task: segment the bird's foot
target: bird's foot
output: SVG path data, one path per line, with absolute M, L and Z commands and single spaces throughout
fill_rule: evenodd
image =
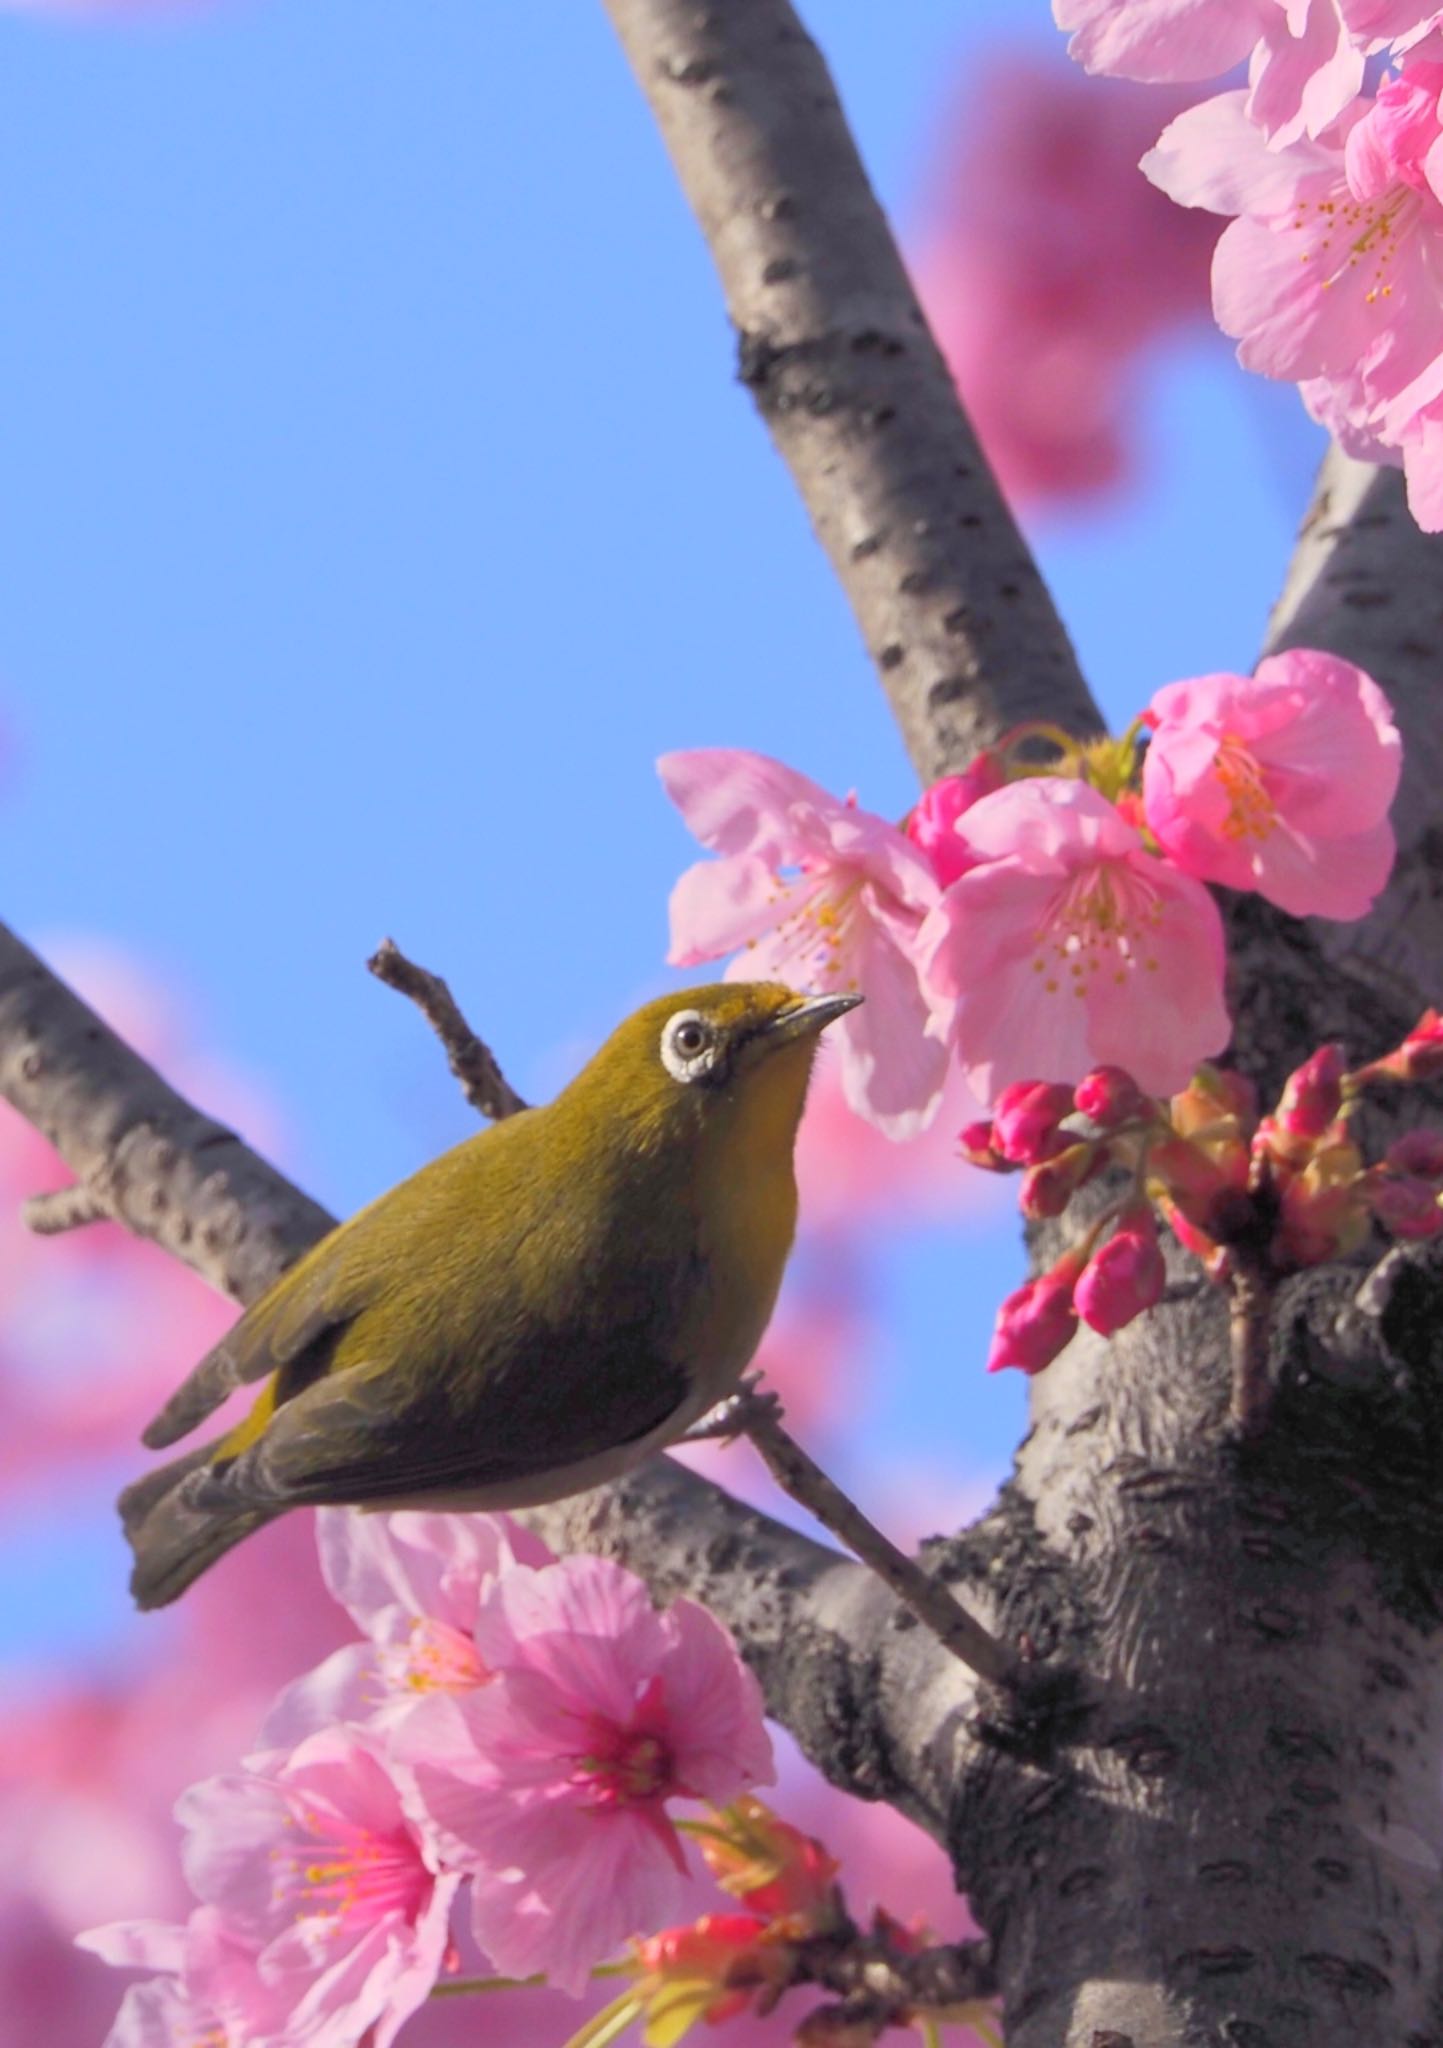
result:
M 678 1440 L 683 1444 L 718 1441 L 730 1443 L 747 1434 L 753 1423 L 763 1418 L 779 1422 L 783 1411 L 779 1396 L 771 1389 L 761 1387 L 761 1373 L 753 1373 L 745 1376 L 737 1391 L 719 1403 Z

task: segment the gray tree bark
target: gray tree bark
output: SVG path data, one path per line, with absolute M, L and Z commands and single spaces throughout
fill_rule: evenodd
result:
M 989 1628 L 1032 1649 L 1038 1679 L 1018 1697 L 980 1689 L 861 1568 L 755 1514 L 664 1460 L 622 1484 L 538 1515 L 552 1541 L 623 1558 L 664 1596 L 687 1590 L 732 1626 L 776 1713 L 836 1784 L 896 1804 L 942 1841 L 995 1948 L 1013 2048 L 1266 2048 L 1443 2045 L 1443 1823 L 1439 1784 L 1443 1555 L 1443 1259 L 1376 1247 L 1355 1263 L 1311 1272 L 1282 1290 L 1270 1340 L 1277 1402 L 1261 1439 L 1242 1444 L 1229 1427 L 1226 1308 L 1179 1251 L 1167 1300 L 1109 1344 L 1084 1333 L 1033 1387 L 1032 1425 L 995 1509 L 923 1555 Z M 814 516 L 923 776 L 956 767 L 1009 723 L 1041 714 L 1083 732 L 1097 721 L 1060 626 L 944 377 L 816 53 L 784 0 L 607 0 L 717 260 L 741 342 L 742 372 Z M 1396 479 L 1330 456 L 1274 621 L 1272 644 L 1328 647 L 1366 665 L 1394 700 L 1407 747 L 1397 875 L 1374 916 L 1351 928 L 1296 923 L 1249 899 L 1230 904 L 1237 1062 L 1271 1083 L 1323 1038 L 1341 1035 L 1361 1057 L 1383 1050 L 1440 991 L 1443 551 L 1410 524 Z M 0 931 L 0 1092 L 53 1139 L 94 1201 L 246 1300 L 327 1225 L 316 1206 L 164 1086 L 12 937 Z M 1037 1234 L 1039 1259 L 1060 1248 L 1056 1226 Z

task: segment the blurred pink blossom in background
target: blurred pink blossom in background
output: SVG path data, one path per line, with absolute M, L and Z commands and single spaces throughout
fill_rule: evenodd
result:
M 958 80 L 909 255 L 921 301 L 987 453 L 1008 495 L 1021 505 L 1089 494 L 1127 480 L 1137 460 L 1136 414 L 1141 353 L 1165 334 L 1206 318 L 1208 261 L 1216 230 L 1161 203 L 1137 168 L 1140 158 L 1182 103 L 1176 93 L 1086 78 L 1059 59 L 1001 49 Z

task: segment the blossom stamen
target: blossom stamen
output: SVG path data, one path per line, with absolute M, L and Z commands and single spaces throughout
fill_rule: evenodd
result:
M 1267 789 L 1259 763 L 1235 733 L 1227 732 L 1221 737 L 1214 772 L 1228 799 L 1229 811 L 1221 832 L 1231 840 L 1265 840 L 1277 825 L 1277 808 Z

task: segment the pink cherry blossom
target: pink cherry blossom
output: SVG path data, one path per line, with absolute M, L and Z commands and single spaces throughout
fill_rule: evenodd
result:
M 1147 1092 L 1162 1095 L 1182 1086 L 1200 1060 L 1223 1049 L 1231 1031 L 1223 997 L 1224 946 L 1218 910 L 1203 885 L 1147 852 L 1139 834 L 1097 790 L 1072 778 L 1042 777 L 1018 782 L 978 802 L 963 821 L 969 844 L 983 859 L 952 886 L 928 921 L 929 980 L 954 1023 L 954 1042 L 973 1088 L 989 1102 L 1010 1082 L 1035 1079 L 1075 1082 L 1101 1063 L 1123 1066 Z
M 1057 24 L 1072 33 L 1068 52 L 1088 70 L 1144 81 L 1198 81 L 1218 77 L 1248 59 L 1247 117 L 1276 148 L 1323 131 L 1344 111 L 1363 84 L 1365 54 L 1391 43 L 1406 46 L 1428 22 L 1429 10 L 1417 0 L 1053 0 Z
M 79 1935 L 76 1945 L 115 1967 L 152 1970 L 162 1973 L 128 1989 L 103 2048 L 237 2048 L 257 2040 L 278 2045 L 296 2038 L 290 2026 L 292 1999 L 288 1987 L 267 1982 L 259 1972 L 257 1947 L 238 1937 L 215 1908 L 201 1906 L 184 1926 L 138 1921 L 114 1923 Z
M 547 1545 L 508 1517 L 404 1512 L 382 1515 L 341 1508 L 322 1508 L 315 1519 L 324 1582 L 369 1640 L 340 1648 L 314 1670 L 284 1688 L 260 1734 L 262 1747 L 289 1747 L 316 1730 L 340 1722 L 388 1727 L 429 1691 L 476 1685 L 487 1677 L 472 1636 L 481 1593 L 495 1573 L 518 1561 L 540 1566 L 552 1560 Z
M 947 1059 L 919 981 L 917 935 L 940 890 L 929 863 L 898 828 L 849 801 L 841 802 L 795 771 L 763 755 L 720 748 L 667 754 L 658 763 L 664 786 L 698 840 L 722 857 L 692 866 L 678 881 L 671 897 L 671 962 L 685 967 L 741 949 L 726 971 L 730 979 L 773 979 L 816 993 L 858 989 L 867 1000 L 834 1026 L 848 1103 L 892 1138 L 910 1137 L 932 1120 L 941 1097 Z
M 1443 528 L 1443 212 L 1439 106 L 1443 64 L 1413 60 L 1371 100 L 1355 100 L 1319 138 L 1274 151 L 1247 118 L 1241 93 L 1222 94 L 1174 120 L 1142 165 L 1154 182 L 1183 204 L 1237 216 L 1218 243 L 1213 272 L 1214 313 L 1221 328 L 1239 341 L 1238 360 L 1264 376 L 1299 382 L 1310 408 L 1354 451 L 1380 455 L 1405 469 L 1413 514 L 1428 531 Z
M 288 2016 L 277 2038 L 304 2040 L 309 2048 L 347 2048 L 372 2027 L 376 2048 L 387 2048 L 405 2019 L 424 2002 L 441 1969 L 458 1876 L 439 1874 L 402 1807 L 400 1794 L 379 1754 L 359 1731 L 338 1728 L 310 1736 L 290 1754 L 272 1753 L 253 1760 L 254 1769 L 194 1786 L 179 1802 L 176 1815 L 186 1833 L 182 1854 L 186 1875 L 202 1901 L 219 1909 L 230 1937 L 255 1951 L 254 1969 L 263 1984 L 283 1994 Z
M 1153 730 L 1144 763 L 1144 800 L 1148 825 L 1169 857 L 1188 873 L 1232 887 L 1257 891 L 1292 915 L 1353 919 L 1365 914 L 1388 878 L 1396 849 L 1388 814 L 1400 773 L 1401 747 L 1386 699 L 1367 674 L 1332 655 L 1293 649 L 1262 661 L 1255 676 L 1211 675 L 1167 686 L 1152 699 Z
M 1068 53 L 1088 71 L 1150 82 L 1206 80 L 1221 75 L 1244 61 L 1281 11 L 1280 0 L 1052 0 L 1056 25 L 1070 36 Z
M 922 222 L 909 244 L 909 262 L 927 316 L 993 466 L 1009 496 L 1021 504 L 1081 496 L 1117 483 L 1132 469 L 1137 438 L 1137 365 L 1141 351 L 1184 322 L 1204 320 L 1214 224 L 1164 204 L 1138 171 L 1138 160 L 1183 98 L 1114 81 L 1087 80 L 1056 59 L 1010 50 L 969 67 L 945 123 Z
M 519 1977 L 543 1970 L 555 1986 L 579 1994 L 591 1968 L 630 1937 L 677 1920 L 687 1865 L 665 1804 L 676 1797 L 722 1802 L 773 1775 L 759 1692 L 724 1632 L 703 1609 L 684 1599 L 658 1614 L 640 1580 L 605 1560 L 569 1557 L 538 1572 L 515 1566 L 493 1582 L 483 1597 L 475 1637 L 492 1681 L 469 1693 L 437 1693 L 421 1703 L 396 1732 L 396 1749 L 414 1784 L 414 1805 L 441 1860 L 471 1874 L 475 1938 L 501 1972 Z

